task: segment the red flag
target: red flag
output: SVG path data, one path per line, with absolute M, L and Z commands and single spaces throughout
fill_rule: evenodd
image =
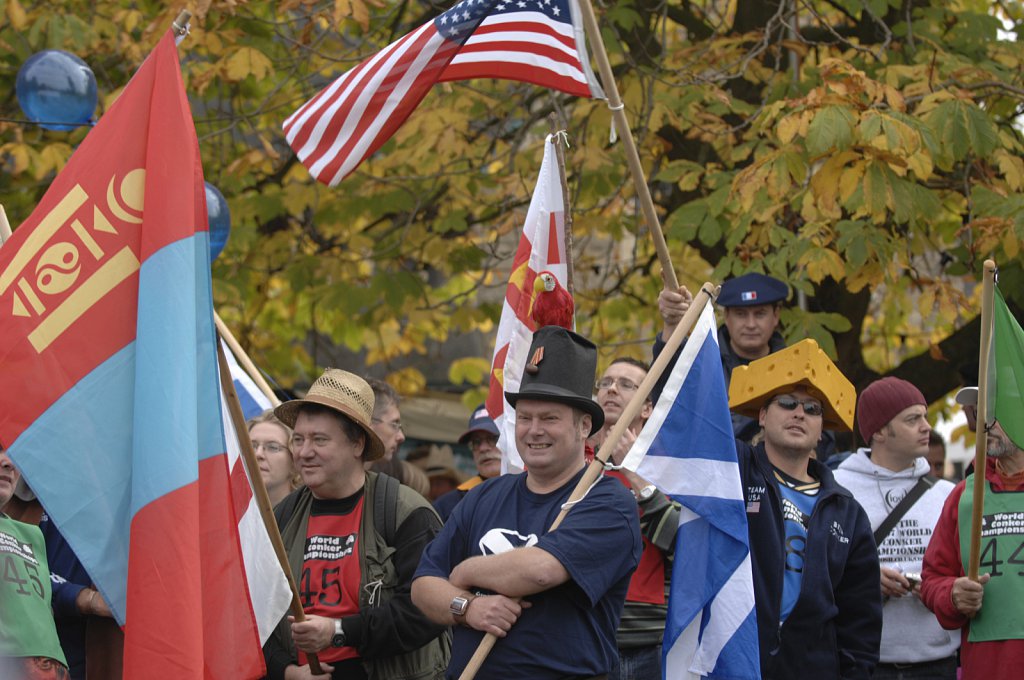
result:
M 219 404 L 204 185 L 197 139 L 184 89 L 173 34 L 169 30 L 112 106 L 78 148 L 37 207 L 0 251 L 0 375 L 0 439 L 100 590 L 125 632 L 124 678 L 212 680 L 261 677 L 265 672 L 259 630 L 250 600 L 239 535 L 239 510 L 248 498 L 234 499 Z
M 576 0 L 464 0 L 446 12 L 408 34 L 337 79 L 289 117 L 283 127 L 289 144 L 316 180 L 334 186 L 385 143 L 404 122 L 436 82 L 480 78 L 518 80 L 580 96 L 604 97 L 590 68 Z

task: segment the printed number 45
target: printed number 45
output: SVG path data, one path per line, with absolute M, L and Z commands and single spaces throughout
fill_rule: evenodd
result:
M 4 559 L 3 573 L 2 577 L 4 581 L 17 585 L 16 593 L 20 595 L 30 595 L 31 593 L 24 586 L 31 580 L 33 590 L 39 598 L 45 599 L 45 592 L 38 575 L 38 567 L 28 562 L 24 562 L 27 578 L 22 578 L 19 573 L 18 564 L 11 555 L 7 555 Z
M 340 567 L 321 570 L 321 587 L 313 591 L 312 584 L 312 574 L 309 568 L 302 569 L 300 594 L 303 608 L 313 606 L 313 596 L 318 594 L 317 601 L 320 605 L 331 607 L 339 605 L 342 601 L 342 590 L 340 580 Z M 332 597 L 332 593 L 337 595 Z

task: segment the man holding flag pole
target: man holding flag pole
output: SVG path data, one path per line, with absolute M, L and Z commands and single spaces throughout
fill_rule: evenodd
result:
M 865 512 L 812 455 L 824 425 L 849 429 L 853 419 L 854 389 L 813 341 L 808 340 L 734 370 L 727 404 L 711 309 L 707 307 L 672 371 L 655 410 L 624 463 L 683 504 L 664 645 L 666 677 L 776 678 L 819 677 L 869 678 L 877 658 L 882 619 L 877 556 Z M 758 420 L 764 441 L 754 446 L 733 439 L 729 408 Z
M 470 490 L 453 511 L 444 529 L 425 551 L 413 583 L 413 602 L 435 622 L 455 626 L 449 678 L 474 676 L 472 655 L 482 641 L 502 638 L 480 668 L 484 677 L 528 680 L 595 679 L 606 677 L 616 658 L 615 634 L 630 578 L 640 558 L 641 545 L 636 502 L 622 484 L 609 478 L 588 483 L 584 450 L 587 437 L 602 427 L 604 412 L 591 397 L 596 368 L 596 347 L 583 337 L 559 326 L 545 326 L 535 333 L 518 391 L 504 395 L 515 408 L 516 445 L 529 470 L 525 473 L 495 477 Z
M 983 282 L 982 337 L 979 361 L 978 417 L 979 433 L 976 443 L 975 471 L 956 486 L 947 499 L 925 555 L 921 597 L 945 629 L 961 629 L 961 667 L 964 680 L 976 678 L 995 679 L 1019 677 L 1024 658 L 1024 539 L 1024 419 L 1021 415 L 1024 398 L 1024 331 L 1009 311 L 1001 293 L 995 287 L 995 264 L 986 260 Z

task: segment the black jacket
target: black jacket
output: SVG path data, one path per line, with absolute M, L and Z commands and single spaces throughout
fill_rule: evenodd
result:
M 814 459 L 810 460 L 809 471 L 821 483 L 819 496 L 808 525 L 801 590 L 797 602 L 783 626 L 779 626 L 785 558 L 785 536 L 779 491 L 762 443 L 755 447 L 736 441 L 747 511 L 762 673 L 764 680 L 789 680 L 795 678 L 869 678 L 878 660 L 882 621 L 882 605 L 877 552 L 867 516 L 849 492 L 835 481 L 831 471 Z

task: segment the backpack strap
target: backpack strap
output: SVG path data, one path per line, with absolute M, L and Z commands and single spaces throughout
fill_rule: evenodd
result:
M 377 477 L 374 496 L 374 526 L 377 533 L 383 537 L 387 545 L 394 547 L 394 541 L 397 528 L 397 506 L 400 483 L 396 479 L 380 472 Z
M 904 497 L 890 513 L 874 532 L 876 546 L 880 545 L 887 537 L 895 526 L 909 510 L 939 479 L 929 474 L 921 477 L 917 483 Z

